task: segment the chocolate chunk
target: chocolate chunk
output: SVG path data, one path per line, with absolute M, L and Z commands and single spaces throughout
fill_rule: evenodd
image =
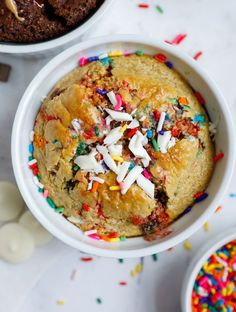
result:
M 165 191 L 161 190 L 156 190 L 155 193 L 155 199 L 156 199 L 165 207 L 167 204 L 169 198 L 168 197 Z
M 0 63 L 0 81 L 5 82 L 7 82 L 8 81 L 11 69 L 11 66 L 7 64 Z
M 78 182 L 79 181 L 75 181 L 71 179 L 72 180 L 67 181 L 65 186 L 64 189 L 66 189 L 68 192 L 74 189 L 74 188 Z
M 147 235 L 153 233 L 156 228 L 157 228 L 159 224 L 157 220 L 151 220 L 142 225 L 142 229 L 144 234 Z

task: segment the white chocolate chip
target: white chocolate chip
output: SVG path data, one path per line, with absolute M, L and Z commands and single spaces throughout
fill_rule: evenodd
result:
M 136 128 L 139 127 L 140 124 L 138 120 L 137 119 L 133 119 L 129 124 L 127 128 L 130 129 Z
M 123 148 L 122 144 L 115 144 L 117 145 L 112 145 L 108 146 L 108 149 L 111 156 L 116 156 L 114 155 L 121 156 L 122 156 L 122 152 Z
M 104 179 L 103 179 L 99 177 L 91 177 L 91 181 L 95 181 L 101 184 L 103 184 L 105 182 Z
M 157 132 L 161 131 L 165 120 L 166 113 L 164 112 L 162 112 L 160 116 L 160 117 L 157 127 Z
M 171 131 L 165 131 L 163 135 L 159 134 L 158 135 L 158 140 L 157 140 L 161 153 L 167 153 L 167 148 L 171 138 Z
M 109 109 L 105 109 L 106 112 L 110 115 L 113 120 L 118 121 L 130 121 L 132 120 L 132 116 L 130 114 L 123 112 L 121 112 Z
M 141 173 L 142 173 L 143 169 L 142 167 L 137 165 L 130 171 L 126 177 L 123 182 L 124 184 L 122 189 L 121 192 L 124 195 L 136 180 Z
M 112 91 L 111 91 L 107 93 L 107 95 L 110 101 L 114 107 L 117 105 L 117 101 L 115 93 Z
M 151 181 L 146 178 L 141 174 L 140 174 L 137 179 L 137 183 L 140 188 L 143 189 L 143 190 L 150 198 L 154 199 L 154 196 L 155 186 Z
M 118 168 L 119 171 L 117 177 L 117 182 L 120 183 L 122 182 L 126 175 L 128 171 L 130 164 L 130 162 L 124 161 Z
M 76 164 L 83 170 L 85 170 L 89 172 L 95 172 L 97 173 L 102 172 L 100 173 L 104 172 L 104 171 L 98 163 L 95 157 L 97 153 L 96 150 L 92 150 L 90 154 L 88 155 L 83 155 L 77 156 L 75 160 L 74 159 L 75 164 Z
M 113 129 L 108 133 L 108 134 L 104 140 L 104 144 L 107 145 L 109 145 L 114 144 L 120 140 L 123 135 L 123 132 L 119 131 L 121 130 L 121 127 L 117 127 Z
M 108 149 L 106 147 L 98 145 L 97 147 L 96 147 L 99 153 L 102 154 L 103 158 L 103 159 L 105 163 L 110 169 L 111 170 L 117 174 L 118 172 L 118 168 L 115 162 L 110 155 L 109 156 Z

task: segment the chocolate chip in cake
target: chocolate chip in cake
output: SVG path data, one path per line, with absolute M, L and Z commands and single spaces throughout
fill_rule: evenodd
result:
M 142 229 L 144 233 L 145 234 L 147 235 L 153 233 L 156 228 L 157 228 L 159 224 L 157 220 L 151 220 L 146 223 L 142 225 Z
M 166 206 L 169 198 L 168 197 L 165 191 L 161 190 L 156 190 L 155 193 L 155 198 L 164 206 Z
M 68 192 L 74 189 L 74 188 L 78 182 L 79 181 L 75 181 L 71 179 L 72 180 L 67 181 L 65 186 L 64 189 L 66 189 Z
M 3 82 L 7 82 L 9 78 L 11 69 L 11 66 L 7 64 L 0 63 L 0 81 Z

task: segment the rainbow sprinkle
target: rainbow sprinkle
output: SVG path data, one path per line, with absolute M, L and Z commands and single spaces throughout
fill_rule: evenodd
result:
M 138 3 L 138 7 L 144 9 L 150 8 L 149 7 L 149 5 L 144 3 L 140 3 L 139 5 Z
M 156 5 L 156 10 L 160 13 L 162 14 L 164 12 L 162 8 L 158 5 Z
M 102 304 L 102 299 L 100 298 L 96 298 L 96 302 L 99 304 Z
M 165 42 L 173 45 L 177 45 L 181 43 L 187 36 L 187 34 L 178 34 L 175 38 L 170 41 L 169 40 L 165 40 Z
M 203 53 L 204 52 L 200 51 L 196 53 L 193 58 L 195 59 L 193 60 L 198 60 L 202 55 Z
M 158 254 L 153 254 L 152 257 L 153 261 L 156 262 L 158 261 Z
M 192 312 L 207 311 L 212 311 L 216 312 L 219 311 L 231 312 L 236 311 L 236 285 L 235 281 L 236 275 L 236 240 L 235 240 L 227 244 L 222 247 L 213 254 L 210 257 L 204 264 L 197 276 L 194 285 L 192 293 Z
M 189 241 L 186 240 L 184 243 L 184 248 L 188 251 L 189 251 L 193 248 L 192 247 Z

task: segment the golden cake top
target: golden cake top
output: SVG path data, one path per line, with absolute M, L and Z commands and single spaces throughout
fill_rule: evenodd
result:
M 165 64 L 148 55 L 130 55 L 98 60 L 76 69 L 58 83 L 42 104 L 36 120 L 34 140 L 34 156 L 37 160 L 39 171 L 42 181 L 56 205 L 64 208 L 64 216 L 77 218 L 79 227 L 84 230 L 95 228 L 101 233 L 117 232 L 121 235 L 131 236 L 150 233 L 165 226 L 179 215 L 194 202 L 194 195 L 206 188 L 213 169 L 213 145 L 210 138 L 208 117 L 204 108 L 199 102 L 193 90 L 185 80 L 172 68 L 171 63 Z

